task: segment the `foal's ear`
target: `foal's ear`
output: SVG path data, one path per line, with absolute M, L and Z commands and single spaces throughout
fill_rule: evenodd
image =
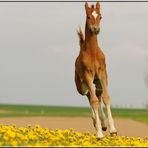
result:
M 90 8 L 87 2 L 85 2 L 85 9 L 86 11 Z
M 96 4 L 96 9 L 100 10 L 100 3 L 98 1 Z

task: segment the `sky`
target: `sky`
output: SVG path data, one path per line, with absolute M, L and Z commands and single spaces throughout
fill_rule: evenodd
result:
M 79 52 L 79 45 L 76 31 L 80 25 L 84 31 L 85 25 L 85 14 L 84 3 L 74 3 L 0 3 L 0 103 L 19 104 L 63 105 L 66 106 L 89 106 L 88 99 L 84 96 L 79 95 L 76 89 L 74 79 L 74 64 Z M 98 37 L 99 45 L 106 57 L 107 68 L 109 84 L 109 90 L 112 106 L 127 107 L 143 107 L 148 101 L 148 88 L 145 84 L 144 77 L 145 77 L 144 73 L 148 71 L 148 63 L 146 59 L 148 58 L 148 8 L 148 3 L 101 3 L 101 12 L 102 16 L 101 25 L 101 31 Z

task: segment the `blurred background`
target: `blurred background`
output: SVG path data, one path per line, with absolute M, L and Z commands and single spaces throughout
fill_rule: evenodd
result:
M 41 105 L 74 106 L 81 106 L 83 107 L 90 106 L 86 98 L 77 93 L 74 81 L 74 66 L 75 60 L 79 52 L 79 43 L 76 31 L 80 25 L 84 31 L 85 25 L 85 16 L 84 3 L 66 3 L 63 2 L 59 3 L 0 3 L 0 104 L 28 104 Z M 99 44 L 106 56 L 107 67 L 109 83 L 109 90 L 111 98 L 111 103 L 113 107 L 136 108 L 144 108 L 148 107 L 148 34 L 148 3 L 109 3 L 101 2 L 101 9 L 102 18 L 101 25 L 101 31 L 98 37 Z M 91 1 L 90 4 L 94 4 Z

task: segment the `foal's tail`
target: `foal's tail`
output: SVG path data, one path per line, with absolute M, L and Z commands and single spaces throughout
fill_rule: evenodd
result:
M 83 33 L 80 26 L 79 29 L 77 32 L 79 39 L 79 43 L 81 47 L 82 43 L 84 43 L 85 40 L 84 37 Z

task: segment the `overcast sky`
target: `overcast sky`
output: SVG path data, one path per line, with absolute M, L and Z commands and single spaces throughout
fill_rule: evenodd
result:
M 76 30 L 80 24 L 84 31 L 85 17 L 84 3 L 0 3 L 0 103 L 34 104 L 53 105 L 87 106 L 89 106 L 87 98 L 79 95 L 75 88 L 74 77 L 74 63 L 79 51 L 79 45 Z M 132 106 L 141 107 L 148 102 L 148 91 L 144 81 L 144 71 L 148 71 L 148 64 L 146 61 L 146 57 L 148 57 L 148 3 L 101 3 L 101 12 L 102 16 L 101 27 L 101 31 L 98 37 L 99 44 L 106 56 L 107 68 L 109 80 L 109 90 L 111 98 L 111 104 L 121 106 Z

